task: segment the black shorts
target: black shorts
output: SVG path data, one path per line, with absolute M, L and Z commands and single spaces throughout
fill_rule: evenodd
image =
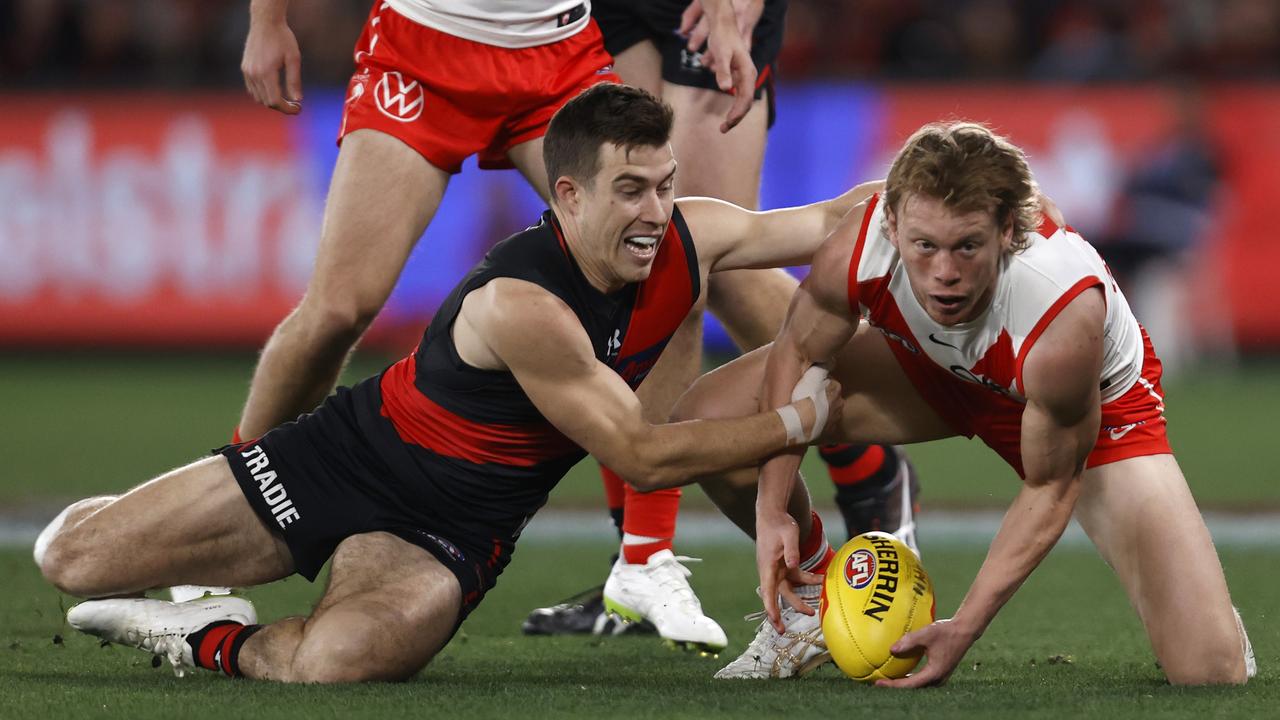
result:
M 377 376 L 350 388 L 341 388 L 314 412 L 277 427 L 261 438 L 215 451 L 227 458 L 238 483 L 255 512 L 272 530 L 280 532 L 293 557 L 297 573 L 313 581 L 344 538 L 384 530 L 428 551 L 456 576 L 462 590 L 460 622 L 477 606 L 510 559 L 516 536 L 508 528 L 470 518 L 452 518 L 447 497 L 431 502 L 432 483 L 422 481 L 423 467 L 412 460 L 388 422 L 375 411 L 380 402 Z
M 643 40 L 652 40 L 662 58 L 662 76 L 665 81 L 684 86 L 718 90 L 714 74 L 701 64 L 701 52 L 691 53 L 686 48 L 687 40 L 677 34 L 682 14 L 691 0 L 593 0 L 592 13 L 603 35 L 606 51 L 615 56 Z M 777 58 L 782 47 L 787 0 L 766 0 L 762 14 L 753 32 L 751 55 L 758 72 L 755 98 L 767 97 L 769 104 L 769 125 L 772 126 L 775 116 L 773 85 Z

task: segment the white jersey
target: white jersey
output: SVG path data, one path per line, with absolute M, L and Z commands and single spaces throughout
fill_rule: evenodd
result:
M 900 255 L 889 240 L 881 198 L 874 196 L 852 257 L 849 294 L 859 305 L 853 309 L 914 353 L 922 353 L 953 376 L 985 387 L 1023 402 L 1022 361 L 1046 327 L 1068 303 L 1086 289 L 1100 286 L 1105 292 L 1104 356 L 1100 384 L 1104 404 L 1122 395 L 1139 379 L 1145 355 L 1140 326 L 1097 251 L 1070 227 L 1060 228 L 1046 217 L 1038 231 L 1030 233 L 1030 244 L 1024 251 L 1007 256 L 1002 263 L 990 306 L 976 319 L 946 327 L 932 320 L 913 295 Z
M 547 2 L 532 0 L 384 0 L 394 11 L 409 19 L 447 34 L 481 43 L 507 48 L 526 48 L 560 41 L 572 36 L 587 26 L 590 20 L 590 0 L 562 0 Z

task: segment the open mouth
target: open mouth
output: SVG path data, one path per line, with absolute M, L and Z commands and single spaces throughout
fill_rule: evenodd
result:
M 931 299 L 946 312 L 954 312 L 960 309 L 964 306 L 967 297 L 963 295 L 944 295 L 930 294 Z
M 659 239 L 657 236 L 646 236 L 638 235 L 624 238 L 624 244 L 630 253 L 637 257 L 644 259 L 652 258 L 655 254 Z

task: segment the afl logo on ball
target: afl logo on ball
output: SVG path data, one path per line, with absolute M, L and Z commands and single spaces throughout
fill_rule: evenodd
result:
M 873 553 L 866 549 L 858 549 L 847 558 L 844 568 L 844 576 L 847 583 L 851 588 L 859 590 L 869 585 L 876 575 L 876 559 Z
M 375 97 L 377 106 L 381 112 L 391 118 L 403 122 L 410 122 L 416 120 L 423 110 L 424 100 L 422 86 L 415 80 L 407 82 L 399 72 L 391 71 L 383 74 L 375 88 Z

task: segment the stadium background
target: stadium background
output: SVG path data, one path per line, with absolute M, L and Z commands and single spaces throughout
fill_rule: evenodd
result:
M 239 56 L 247 26 L 246 2 L 177 0 L 4 0 L 0 5 L 0 385 L 0 535 L 17 545 L 69 498 L 127 487 L 225 442 L 239 414 L 257 349 L 299 296 L 310 272 L 351 53 L 369 0 L 293 0 L 290 20 L 301 45 L 306 98 L 302 115 L 289 119 L 252 104 L 239 85 Z M 1280 0 L 963 0 L 792 0 L 779 75 L 777 124 L 771 131 L 761 198 L 764 209 L 812 201 L 884 173 L 894 149 L 922 122 L 953 117 L 985 121 L 1025 148 L 1042 187 L 1110 263 L 1170 368 L 1166 383 L 1173 442 L 1199 502 L 1227 518 L 1214 528 L 1255 523 L 1268 538 L 1280 503 L 1272 436 L 1280 393 L 1280 299 L 1274 280 L 1280 252 L 1272 208 L 1280 186 Z M 472 161 L 458 177 L 347 375 L 349 381 L 376 371 L 411 348 L 437 303 L 491 243 L 533 221 L 540 204 L 515 173 L 478 172 Z M 925 478 L 924 548 L 929 552 L 929 512 L 1002 508 L 1018 487 L 1012 473 L 976 443 L 949 441 L 911 449 Z M 588 462 L 569 477 L 549 505 L 575 522 L 595 518 L 569 551 L 598 570 L 609 532 L 598 481 Z M 512 633 L 524 604 L 554 600 L 579 580 L 559 580 L 525 592 L 494 593 L 495 638 Z M 938 611 L 952 608 L 982 552 L 976 547 L 933 556 L 954 565 Z M 1280 546 L 1266 540 L 1225 552 L 1232 586 L 1251 564 L 1276 567 Z M 36 613 L 53 617 L 21 551 L 0 557 L 29 586 Z M 1271 583 L 1240 604 L 1264 617 L 1280 608 L 1280 586 Z M 1140 632 L 1113 586 L 1108 597 L 1136 653 L 1145 652 Z M 730 582 L 750 583 L 749 548 L 740 542 L 717 552 L 739 564 Z M 731 347 L 708 319 L 710 363 L 730 357 Z M 809 468 L 816 495 L 830 495 L 816 465 Z M 699 490 L 686 493 L 686 509 L 707 509 Z M 1254 643 L 1280 650 L 1280 637 L 1272 630 Z M 1085 563 L 1086 551 L 1074 550 L 1061 563 Z M 555 539 L 525 552 L 546 556 Z M 41 684 L 29 689 L 36 713 Z

